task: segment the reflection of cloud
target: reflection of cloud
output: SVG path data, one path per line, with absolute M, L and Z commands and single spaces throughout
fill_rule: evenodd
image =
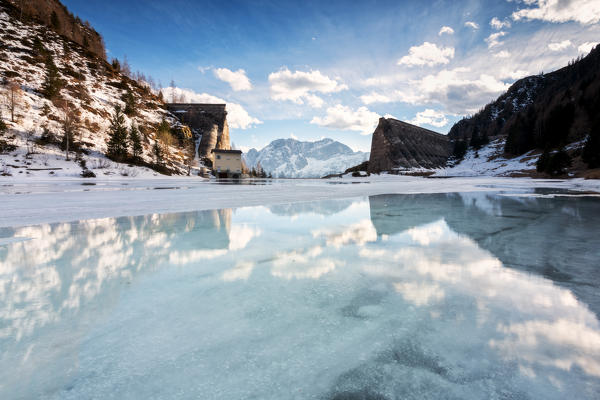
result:
M 329 246 L 339 247 L 353 243 L 361 246 L 368 242 L 373 242 L 377 240 L 377 233 L 372 223 L 368 218 L 355 224 L 344 227 L 341 229 L 319 229 L 312 232 L 313 237 L 317 238 L 323 236 L 326 238 L 326 244 Z
M 358 254 L 371 259 L 369 265 L 363 269 L 365 273 L 396 281 L 394 288 L 407 300 L 418 306 L 431 308 L 432 315 L 439 317 L 446 299 L 464 298 L 475 299 L 475 313 L 471 318 L 484 333 L 486 346 L 497 351 L 500 357 L 508 361 L 516 361 L 524 377 L 550 376 L 552 369 L 567 371 L 579 368 L 589 376 L 600 377 L 600 325 L 595 315 L 577 300 L 571 291 L 555 286 L 551 281 L 504 267 L 500 260 L 478 246 L 476 242 L 451 230 L 443 219 L 433 223 L 413 228 L 392 236 L 391 240 L 405 245 L 395 250 L 365 247 Z M 560 386 L 562 380 L 556 377 L 553 384 Z
M 169 254 L 169 263 L 176 265 L 185 265 L 197 262 L 201 260 L 205 260 L 212 259 L 223 256 L 229 252 L 225 249 L 214 249 L 212 250 L 200 250 L 180 251 L 176 251 Z
M 444 227 L 445 223 L 441 223 L 435 223 L 409 229 L 407 233 L 414 241 L 424 246 L 426 246 L 433 242 L 438 242 L 447 231 Z
M 427 305 L 434 301 L 438 301 L 444 299 L 444 291 L 436 284 L 433 285 L 424 283 L 419 283 L 407 282 L 405 283 L 398 283 L 394 284 L 395 289 L 404 296 L 404 299 L 413 303 L 418 306 Z
M 230 244 L 229 245 L 229 250 L 240 250 L 246 247 L 246 246 L 252 239 L 261 235 L 261 230 L 257 228 L 247 225 L 235 225 L 231 227 L 229 235 Z
M 237 263 L 232 269 L 226 271 L 222 274 L 222 278 L 224 281 L 247 280 L 252 272 L 255 265 L 253 262 L 246 262 L 242 261 Z
M 600 376 L 600 334 L 597 329 L 592 328 L 584 323 L 577 321 L 570 321 L 562 318 L 554 321 L 533 320 L 525 322 L 499 326 L 497 329 L 508 336 L 501 340 L 490 340 L 490 346 L 499 350 L 505 358 L 517 359 L 530 364 L 538 364 L 550 366 L 565 370 L 571 370 L 576 364 L 589 375 Z
M 342 261 L 336 260 L 329 258 L 319 258 L 324 250 L 319 246 L 315 246 L 304 252 L 296 251 L 292 251 L 278 254 L 273 262 L 273 267 L 270 273 L 274 276 L 287 279 L 305 279 L 307 278 L 316 279 L 327 273 L 332 271 L 338 266 L 344 265 Z

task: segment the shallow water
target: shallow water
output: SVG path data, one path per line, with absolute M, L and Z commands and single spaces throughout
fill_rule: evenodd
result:
M 0 399 L 181 398 L 232 399 L 384 399 L 409 398 L 594 399 L 600 391 L 600 265 L 600 199 L 584 197 L 552 197 L 548 191 L 525 195 L 478 193 L 373 196 L 368 198 L 81 221 L 72 223 L 0 229 L 0 251 Z

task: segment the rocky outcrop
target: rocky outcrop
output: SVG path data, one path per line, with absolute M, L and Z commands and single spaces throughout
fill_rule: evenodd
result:
M 391 118 L 380 118 L 379 123 L 373 134 L 368 170 L 371 173 L 376 173 L 401 169 L 420 168 L 436 168 L 444 166 L 451 153 L 451 147 L 449 139 L 444 135 Z
M 99 33 L 91 27 L 88 21 L 83 21 L 78 17 L 74 15 L 58 0 L 7 0 L 9 1 L 3 2 L 12 16 L 24 22 L 28 20 L 32 20 L 48 27 L 60 35 L 78 44 L 99 58 L 105 59 L 106 57 L 103 39 Z
M 167 109 L 178 118 L 181 122 L 202 135 L 198 149 L 198 157 L 203 158 L 210 157 L 211 149 L 217 149 L 230 150 L 231 148 L 228 124 L 226 119 L 227 113 L 225 104 L 176 103 L 166 104 Z

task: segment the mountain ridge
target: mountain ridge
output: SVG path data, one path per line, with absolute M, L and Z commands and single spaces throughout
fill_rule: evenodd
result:
M 327 138 L 312 142 L 289 139 L 276 139 L 260 150 L 253 148 L 244 154 L 244 159 L 248 168 L 256 168 L 260 166 L 267 173 L 275 177 L 300 178 L 309 178 L 320 177 L 334 173 L 342 172 L 347 168 L 367 160 L 369 156 L 369 152 L 355 152 L 348 146 L 338 141 Z

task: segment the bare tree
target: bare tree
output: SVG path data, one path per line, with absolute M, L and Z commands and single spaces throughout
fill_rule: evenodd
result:
M 62 125 L 63 133 L 63 144 L 65 148 L 66 156 L 66 160 L 69 161 L 69 152 L 70 148 L 73 144 L 72 142 L 74 137 L 76 128 L 75 121 L 75 115 L 73 110 L 68 100 L 63 100 L 61 105 L 61 109 L 63 113 Z
M 191 168 L 195 166 L 196 164 L 195 158 L 196 154 L 196 143 L 193 134 L 188 126 L 183 126 L 182 130 L 184 137 L 184 146 L 185 164 L 188 168 L 187 175 L 190 176 L 191 174 Z
M 35 153 L 35 140 L 34 142 L 35 132 L 33 128 L 25 131 L 25 136 L 27 151 L 26 157 L 28 157 L 33 154 Z
M 171 94 L 171 103 L 176 103 L 176 96 L 175 83 L 173 79 L 172 79 L 170 84 Z
M 128 62 L 126 54 L 123 58 L 123 60 L 121 63 L 121 73 L 126 76 L 130 78 L 132 77 L 132 73 L 131 68 Z
M 15 117 L 16 111 L 20 104 L 22 99 L 23 93 L 21 87 L 18 83 L 13 80 L 9 80 L 6 84 L 7 91 L 6 92 L 7 105 L 11 115 L 11 122 L 15 122 Z

